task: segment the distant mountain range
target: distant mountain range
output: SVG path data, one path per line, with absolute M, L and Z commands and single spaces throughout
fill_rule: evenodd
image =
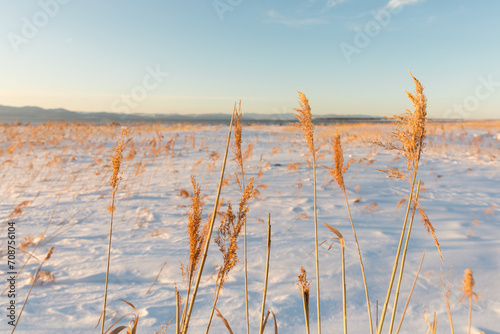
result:
M 77 112 L 64 109 L 45 109 L 38 107 L 29 106 L 23 107 L 13 107 L 0 105 L 0 123 L 20 122 L 23 123 L 37 123 L 51 121 L 67 121 L 107 123 L 112 122 L 120 123 L 127 122 L 184 122 L 207 123 L 226 123 L 230 121 L 231 115 L 222 113 L 206 114 L 191 114 L 187 115 L 173 114 L 124 114 L 105 112 Z M 242 120 L 247 122 L 270 123 L 288 123 L 298 120 L 292 113 L 269 114 L 243 113 Z M 361 115 L 319 115 L 313 118 L 318 122 L 349 122 L 370 121 L 374 122 L 383 121 L 384 119 L 380 117 Z

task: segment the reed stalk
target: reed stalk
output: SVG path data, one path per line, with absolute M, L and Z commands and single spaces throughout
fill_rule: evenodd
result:
M 235 131 L 234 136 L 233 153 L 235 154 L 235 158 L 240 170 L 241 179 L 240 184 L 241 191 L 243 192 L 245 188 L 245 173 L 243 164 L 244 160 L 241 148 L 242 138 L 242 128 L 241 119 L 242 115 L 241 108 L 241 99 L 238 106 L 238 110 L 235 116 Z M 243 257 L 244 261 L 244 275 L 245 297 L 245 304 L 246 324 L 247 334 L 249 334 L 249 313 L 248 290 L 248 273 L 247 250 L 247 222 L 245 218 L 243 227 L 244 241 L 244 253 Z M 238 176 L 236 174 L 237 181 L 239 181 Z
M 218 286 L 216 289 L 216 294 L 214 299 L 213 306 L 211 310 L 211 312 L 207 326 L 205 333 L 208 334 L 210 329 L 211 323 L 213 319 L 214 311 L 215 313 L 216 306 L 219 296 L 220 292 L 220 288 Z
M 445 299 L 448 317 L 449 319 L 451 334 L 454 334 L 453 322 L 452 317 L 451 309 L 449 299 L 451 292 L 447 287 L 445 282 L 442 267 L 441 269 L 442 286 L 443 294 Z
M 310 334 L 310 330 L 309 311 L 309 291 L 306 293 L 305 291 L 302 295 L 303 299 L 304 312 L 306 328 L 306 333 L 309 334 Z
M 415 172 L 410 193 L 406 212 L 403 226 L 399 242 L 395 260 L 389 284 L 389 286 L 386 297 L 383 307 L 379 323 L 377 334 L 380 334 L 382 330 L 387 309 L 392 290 L 395 277 L 398 266 L 399 259 L 404 238 L 407 222 L 412 201 L 412 197 L 414 184 L 416 174 Z
M 345 243 L 343 237 L 341 240 L 341 245 L 342 265 L 342 276 L 343 296 L 343 316 L 344 334 L 347 334 L 347 325 L 346 296 L 346 288 L 345 267 Z
M 315 153 L 313 156 L 313 165 L 314 187 L 314 217 L 315 239 L 315 251 L 316 273 L 316 282 L 317 304 L 317 312 L 318 330 L 318 334 L 321 334 L 321 322 L 320 301 L 320 287 L 319 278 L 320 280 L 319 271 L 318 238 L 317 210 L 317 193 L 316 189 L 317 187 L 316 168 L 316 164 Z
M 381 334 L 389 301 L 391 294 L 398 265 L 408 220 L 420 158 L 425 146 L 427 113 L 426 109 L 427 103 L 426 97 L 423 93 L 423 88 L 420 82 L 410 73 L 415 84 L 416 90 L 416 94 L 406 93 L 415 108 L 413 112 L 408 111 L 400 115 L 396 115 L 392 119 L 395 124 L 392 134 L 392 140 L 385 143 L 375 142 L 378 145 L 390 150 L 395 150 L 403 156 L 406 162 L 408 174 L 406 176 L 397 169 L 381 170 L 390 177 L 410 180 L 411 186 L 408 203 L 397 251 L 387 293 L 378 327 L 377 334 Z M 439 250 L 439 245 L 436 238 L 434 238 L 437 244 Z
M 344 175 L 349 167 L 349 162 L 344 167 L 344 162 L 343 151 L 341 143 L 340 135 L 336 135 L 332 144 L 334 153 L 335 168 L 326 167 L 337 183 L 345 200 L 349 218 L 351 225 L 357 249 L 364 285 L 367 308 L 368 315 L 370 327 L 370 333 L 373 334 L 373 327 L 367 282 L 361 253 L 360 248 L 352 218 L 346 189 L 344 181 Z
M 233 110 L 232 119 L 231 117 L 230 126 L 226 142 L 226 146 L 221 171 L 219 183 L 213 210 L 208 229 L 207 235 L 205 239 L 205 244 L 202 258 L 199 265 L 198 272 L 194 288 L 189 305 L 186 316 L 182 328 L 182 333 L 187 333 L 188 327 L 196 297 L 207 256 L 211 237 L 217 215 L 217 211 L 220 197 L 222 185 L 224 174 L 228 153 L 234 117 L 236 107 L 236 103 Z
M 396 289 L 390 325 L 389 330 L 389 334 L 392 334 L 396 313 L 401 283 L 402 281 L 405 263 L 408 246 L 411 232 L 417 205 L 419 194 L 421 182 L 420 180 L 417 185 L 417 188 L 414 201 L 415 203 L 412 212 L 412 214 L 408 228 L 405 244 L 401 261 L 400 271 L 398 279 L 398 283 Z
M 180 295 L 178 291 L 176 291 L 176 334 L 179 334 L 180 332 Z
M 419 266 L 413 283 L 403 311 L 398 327 L 396 331 L 396 334 L 398 334 L 403 322 L 406 312 L 408 306 L 413 292 L 415 286 L 421 269 L 425 255 L 425 251 L 424 250 L 421 261 Z
M 312 122 L 312 118 L 311 109 L 308 100 L 304 94 L 300 92 L 296 92 L 299 94 L 299 104 L 300 108 L 293 109 L 298 113 L 294 115 L 298 118 L 303 135 L 311 153 L 313 170 L 314 186 L 313 190 L 314 194 L 314 223 L 315 245 L 316 282 L 317 304 L 317 312 L 318 334 L 321 334 L 321 322 L 320 299 L 320 286 L 319 265 L 318 242 L 317 206 L 317 189 L 316 166 L 316 149 L 314 143 L 314 128 Z
M 54 247 L 51 247 L 46 255 L 44 259 L 40 264 L 35 272 L 33 279 L 26 297 L 15 323 L 12 329 L 11 334 L 13 334 L 23 313 L 23 312 L 28 300 L 34 285 L 35 285 L 42 267 L 44 263 L 48 260 L 49 260 L 52 255 Z
M 113 220 L 115 208 L 115 197 L 121 178 L 119 175 L 121 164 L 123 158 L 124 140 L 129 128 L 122 128 L 121 137 L 116 148 L 116 152 L 113 158 L 112 163 L 113 167 L 113 171 L 112 175 L 110 179 L 110 184 L 112 192 L 111 200 L 111 204 L 109 208 L 110 212 L 110 224 L 108 244 L 107 257 L 106 275 L 105 282 L 105 287 L 103 305 L 102 319 L 101 330 L 101 334 L 105 334 L 104 333 L 106 314 L 107 303 L 108 285 L 110 266 L 111 250 L 112 240 L 113 224 Z
M 302 268 L 301 266 L 301 274 L 298 275 L 298 283 L 295 283 L 298 287 L 302 297 L 303 301 L 304 313 L 306 329 L 306 334 L 310 334 L 310 330 L 309 309 L 309 305 L 310 285 L 310 281 L 307 281 L 307 275 L 306 271 L 303 266 Z
M 264 319 L 265 305 L 268 286 L 269 270 L 270 259 L 271 241 L 271 213 L 269 213 L 268 216 L 268 227 L 267 236 L 266 259 L 266 266 L 264 284 L 263 296 L 260 323 L 260 329 L 258 333 L 263 334 L 264 328 Z
M 345 267 L 345 240 L 343 236 L 339 231 L 328 224 L 324 223 L 327 228 L 337 236 L 335 239 L 336 240 L 340 243 L 341 247 L 342 265 L 342 281 L 343 303 L 343 318 L 344 334 L 347 334 L 347 313 L 346 308 L 347 310 L 346 299 L 346 290 Z M 332 244 L 329 249 L 330 250 L 333 245 L 334 244 Z
M 209 331 L 220 293 L 223 289 L 223 287 L 229 276 L 229 273 L 234 267 L 239 260 L 237 254 L 237 250 L 239 250 L 238 242 L 238 238 L 246 222 L 249 208 L 247 204 L 253 195 L 253 190 L 254 178 L 250 178 L 248 185 L 245 185 L 244 180 L 243 158 L 241 150 L 242 133 L 241 118 L 241 102 L 238 110 L 234 115 L 234 137 L 233 152 L 235 155 L 235 160 L 241 172 L 240 177 L 236 172 L 236 181 L 240 187 L 241 195 L 237 214 L 233 213 L 231 202 L 228 200 L 228 208 L 217 231 L 217 235 L 214 240 L 223 256 L 223 263 L 219 270 L 216 282 L 214 303 L 211 312 L 210 318 L 207 326 L 206 333 Z

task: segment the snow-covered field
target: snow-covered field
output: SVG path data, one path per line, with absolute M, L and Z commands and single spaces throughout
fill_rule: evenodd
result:
M 7 248 L 8 222 L 15 222 L 17 247 L 15 270 L 21 273 L 16 282 L 16 309 L 18 313 L 30 286 L 30 279 L 39 264 L 33 259 L 21 270 L 31 251 L 41 261 L 50 247 L 54 246 L 53 255 L 42 268 L 48 275 L 45 282 L 33 288 L 16 333 L 93 333 L 102 308 L 108 243 L 111 161 L 121 128 L 117 126 L 55 124 L 0 126 L 0 160 L 1 278 L 7 288 Z M 417 213 L 410 241 L 396 323 L 399 319 L 424 251 L 425 259 L 400 333 L 427 333 L 424 312 L 430 320 L 436 311 L 439 333 L 450 332 L 440 269 L 451 292 L 450 303 L 456 333 L 467 333 L 468 302 L 459 303 L 464 269 L 474 270 L 475 290 L 482 298 L 473 306 L 472 321 L 473 333 L 500 334 L 500 161 L 500 122 L 451 125 L 431 124 L 418 176 L 423 182 L 420 200 L 436 230 L 444 258 L 442 263 L 432 237 L 428 235 Z M 127 300 L 139 310 L 139 333 L 153 333 L 175 316 L 174 281 L 186 295 L 179 262 L 188 260 L 187 216 L 190 204 L 191 174 L 200 183 L 204 197 L 204 218 L 212 211 L 228 127 L 200 125 L 132 125 L 124 153 L 122 180 L 117 191 L 108 300 L 115 301 L 107 312 L 117 318 L 134 311 L 118 300 Z M 302 266 L 306 268 L 311 284 L 311 331 L 316 332 L 316 306 L 314 247 L 312 170 L 308 165 L 308 150 L 298 129 L 292 127 L 255 125 L 243 128 L 243 151 L 252 145 L 251 154 L 245 164 L 247 175 L 255 178 L 259 195 L 252 199 L 248 216 L 249 297 L 252 334 L 258 332 L 265 268 L 267 213 L 271 212 L 272 242 L 267 308 L 275 313 L 280 333 L 305 333 L 302 300 L 295 282 Z M 386 293 L 405 212 L 405 205 L 397 206 L 409 193 L 409 181 L 391 179 L 376 170 L 391 167 L 405 168 L 405 162 L 394 153 L 368 144 L 366 140 L 387 136 L 391 129 L 389 123 L 316 127 L 319 165 L 333 166 L 332 149 L 328 142 L 338 130 L 342 135 L 345 160 L 352 159 L 345 181 L 365 267 L 374 319 L 377 299 L 381 310 Z M 320 247 L 320 274 L 322 327 L 324 333 L 342 333 L 341 255 L 338 243 L 327 253 L 333 235 L 322 223 L 326 222 L 341 231 L 346 239 L 347 312 L 350 333 L 369 333 L 364 289 L 359 263 L 345 204 L 337 185 L 323 167 L 318 167 L 318 216 L 320 241 L 329 240 Z M 245 333 L 244 275 L 242 259 L 231 273 L 219 300 L 218 307 L 236 333 Z M 221 256 L 216 245 L 212 243 L 190 325 L 190 333 L 204 333 L 214 296 L 214 283 Z M 223 201 L 239 202 L 239 190 L 235 182 L 237 167 L 230 153 L 225 176 L 228 182 L 222 191 Z M 9 333 L 7 310 L 10 300 L 7 289 L 0 298 L 1 311 L 0 332 Z M 221 319 L 213 318 L 212 333 L 227 333 Z M 32 239 L 21 252 L 21 241 Z M 271 321 L 265 332 L 275 332 Z M 175 332 L 173 323 L 166 333 Z

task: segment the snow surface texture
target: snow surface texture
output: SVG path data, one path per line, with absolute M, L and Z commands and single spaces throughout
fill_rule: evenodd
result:
M 48 274 L 32 291 L 16 333 L 97 333 L 95 326 L 102 308 L 108 243 L 111 161 L 121 127 L 62 124 L 2 126 L 0 193 L 2 280 L 6 279 L 7 221 L 16 221 L 17 271 L 28 258 L 20 249 L 20 242 L 29 235 L 34 239 L 24 248 L 29 254 L 39 242 L 34 255 L 42 260 L 52 245 L 55 252 L 42 269 Z M 443 264 L 432 237 L 428 235 L 417 213 L 411 236 L 396 321 L 397 325 L 424 250 L 425 259 L 400 333 L 426 333 L 425 312 L 431 320 L 436 311 L 439 334 L 450 330 L 442 288 L 441 267 L 451 292 L 450 303 L 456 333 L 466 333 L 468 323 L 468 302 L 459 303 L 464 269 L 472 268 L 476 282 L 475 291 L 484 298 L 473 305 L 472 321 L 473 333 L 500 334 L 500 230 L 498 200 L 500 196 L 500 125 L 433 125 L 428 136 L 428 146 L 422 158 L 418 176 L 423 182 L 420 200 L 436 230 L 444 258 Z M 125 299 L 139 310 L 139 333 L 153 333 L 173 318 L 175 311 L 174 281 L 184 297 L 185 290 L 179 262 L 188 260 L 187 216 L 190 204 L 191 174 L 200 183 L 204 197 L 204 219 L 212 211 L 227 132 L 225 126 L 178 125 L 174 126 L 132 125 L 128 139 L 116 201 L 108 300 L 114 301 L 107 313 L 116 319 L 134 310 L 117 300 Z M 381 310 L 386 293 L 407 204 L 396 205 L 409 194 L 409 181 L 390 179 L 374 169 L 407 168 L 394 151 L 386 151 L 364 141 L 389 135 L 390 125 L 364 125 L 317 127 L 315 131 L 318 153 L 318 220 L 320 241 L 329 240 L 320 247 L 320 272 L 322 327 L 324 333 L 342 333 L 341 257 L 338 243 L 327 253 L 333 235 L 324 227 L 323 221 L 339 229 L 346 239 L 347 312 L 349 332 L 369 333 L 364 289 L 356 248 L 343 197 L 323 165 L 333 166 L 332 150 L 328 142 L 338 130 L 342 135 L 345 160 L 353 159 L 344 179 L 365 266 L 374 320 L 377 299 Z M 309 152 L 297 128 L 274 126 L 243 127 L 243 152 L 253 143 L 252 155 L 245 163 L 246 177 L 254 176 L 259 194 L 251 200 L 248 217 L 249 295 L 251 333 L 258 332 L 265 266 L 266 223 L 268 211 L 272 216 L 272 243 L 267 308 L 275 312 L 280 333 L 305 333 L 302 300 L 295 282 L 302 266 L 306 268 L 311 285 L 311 333 L 316 331 L 316 302 L 315 285 L 312 170 L 308 165 Z M 218 308 L 236 333 L 245 333 L 244 277 L 242 259 L 231 273 L 218 302 Z M 190 325 L 190 333 L 204 333 L 213 301 L 217 266 L 223 261 L 217 247 L 212 241 Z M 235 181 L 236 165 L 230 153 L 225 178 L 230 178 L 222 191 L 225 211 L 227 201 L 238 204 L 240 193 Z M 31 259 L 17 279 L 16 303 L 19 311 L 38 263 Z M 7 294 L 1 296 L 2 313 L 0 333 L 11 332 L 6 317 Z M 211 333 L 227 333 L 220 319 L 214 317 Z M 383 332 L 387 331 L 392 307 L 391 301 Z M 274 332 L 272 320 L 265 331 Z M 166 261 L 165 266 L 154 285 L 155 278 Z M 167 333 L 175 332 L 173 322 Z

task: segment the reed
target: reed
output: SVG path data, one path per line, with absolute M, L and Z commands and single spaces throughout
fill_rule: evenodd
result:
M 299 96 L 298 100 L 300 108 L 293 108 L 297 112 L 295 115 L 298 119 L 302 133 L 310 152 L 312 160 L 313 175 L 314 181 L 314 223 L 315 245 L 316 275 L 317 310 L 318 334 L 321 334 L 321 323 L 320 300 L 320 285 L 319 266 L 318 243 L 317 209 L 317 194 L 316 187 L 317 189 L 316 166 L 316 150 L 314 142 L 314 128 L 312 122 L 312 117 L 310 105 L 308 100 L 304 94 L 298 91 L 297 92 Z
M 421 183 L 421 181 L 418 181 L 417 188 L 414 201 L 414 204 L 406 238 L 401 261 L 399 277 L 398 278 L 398 283 L 396 289 L 393 308 L 392 313 L 390 324 L 389 333 L 392 333 L 396 314 L 399 295 L 401 285 L 402 281 L 406 258 L 410 236 L 413 224 L 414 218 L 415 213 L 419 195 Z
M 412 202 L 414 189 L 420 158 L 425 146 L 426 132 L 427 101 L 423 91 L 423 87 L 419 81 L 410 73 L 415 84 L 416 90 L 415 94 L 406 92 L 414 107 L 414 112 L 408 111 L 400 115 L 396 115 L 390 118 L 394 123 L 394 128 L 391 135 L 392 139 L 383 143 L 379 141 L 374 141 L 375 144 L 390 150 L 395 150 L 404 157 L 407 167 L 407 175 L 396 169 L 378 170 L 385 173 L 389 177 L 410 180 L 411 189 L 405 216 L 389 285 L 378 328 L 377 334 L 381 334 L 390 297 L 399 262 L 404 237 Z
M 349 162 L 344 166 L 344 158 L 340 135 L 337 134 L 331 144 L 334 152 L 334 160 L 335 164 L 334 168 L 326 167 L 329 172 L 337 183 L 345 200 L 349 218 L 351 225 L 356 245 L 362 274 L 366 300 L 369 324 L 370 329 L 370 333 L 373 334 L 373 327 L 367 282 L 360 248 L 357 237 L 351 213 L 346 189 L 344 181 L 344 175 L 349 167 Z
M 110 265 L 111 249 L 112 238 L 113 224 L 113 217 L 115 210 L 115 195 L 121 180 L 121 176 L 119 176 L 121 164 L 123 157 L 124 141 L 126 136 L 128 132 L 128 128 L 124 127 L 121 132 L 121 136 L 115 150 L 115 155 L 112 160 L 113 171 L 109 182 L 111 187 L 112 194 L 111 199 L 111 204 L 109 208 L 110 212 L 110 225 L 108 245 L 107 260 L 105 286 L 103 306 L 102 317 L 101 330 L 101 334 L 105 334 L 104 333 L 106 314 L 107 303 L 108 285 Z
M 401 317 L 400 321 L 396 330 L 396 334 L 398 334 L 402 325 L 406 312 L 408 306 L 419 275 L 423 262 L 425 256 L 425 252 L 424 250 L 421 261 L 419 266 L 413 283 L 402 314 Z
M 240 170 L 240 177 L 236 172 L 236 180 L 239 185 L 242 193 L 245 188 L 245 172 L 243 163 L 251 154 L 252 147 L 250 143 L 246 152 L 242 154 L 241 144 L 242 146 L 242 126 L 241 119 L 242 115 L 241 108 L 241 100 L 238 106 L 238 110 L 235 114 L 234 120 L 235 126 L 233 148 L 233 152 L 235 156 L 235 160 Z M 247 334 L 249 334 L 249 313 L 248 290 L 248 274 L 247 251 L 247 223 L 245 218 L 243 226 L 244 246 L 244 253 L 243 257 L 244 261 L 244 275 L 245 297 L 245 304 L 246 324 Z
M 469 303 L 468 326 L 468 333 L 471 334 L 471 325 L 472 305 L 473 298 L 476 304 L 478 299 L 479 298 L 483 298 L 473 291 L 475 283 L 473 276 L 473 271 L 467 268 L 464 273 L 464 278 L 462 281 L 462 289 L 463 295 L 460 300 L 459 303 L 465 299 L 469 299 Z
M 328 224 L 324 223 L 327 228 L 338 237 L 334 238 L 339 242 L 341 246 L 342 266 L 342 280 L 343 302 L 343 316 L 344 334 L 347 334 L 347 319 L 346 292 L 346 288 L 345 265 L 345 240 L 343 236 L 339 231 Z M 332 244 L 329 249 L 334 245 Z
M 264 316 L 266 300 L 267 293 L 268 287 L 269 271 L 271 243 L 271 213 L 269 213 L 268 216 L 268 228 L 267 232 L 266 255 L 266 267 L 264 281 L 263 295 L 261 312 L 260 323 L 260 329 L 258 333 L 263 334 L 265 326 L 264 323 Z
M 239 260 L 237 254 L 238 248 L 238 238 L 246 221 L 249 208 L 247 204 L 253 194 L 253 177 L 248 184 L 241 195 L 238 212 L 234 214 L 230 200 L 228 203 L 228 208 L 217 231 L 217 234 L 214 241 L 218 245 L 223 257 L 223 263 L 219 270 L 216 281 L 214 302 L 206 331 L 208 333 L 220 293 L 223 289 L 224 285 L 229 277 L 229 273 L 235 266 Z
M 208 229 L 207 223 L 202 225 L 203 203 L 201 196 L 201 187 L 196 181 L 194 175 L 191 176 L 191 181 L 193 189 L 191 197 L 191 204 L 188 216 L 188 231 L 187 231 L 189 242 L 190 253 L 188 262 L 185 264 L 181 261 L 181 269 L 184 279 L 187 283 L 187 288 L 186 303 L 182 315 L 182 320 L 184 320 L 186 316 L 187 308 L 191 290 L 202 252 L 202 248 L 205 241 Z
M 447 287 L 445 282 L 442 268 L 440 268 L 442 281 L 442 286 L 443 294 L 445 299 L 446 307 L 450 325 L 450 328 L 451 334 L 454 334 L 454 330 L 452 316 L 450 304 L 450 300 L 451 290 Z M 450 273 L 451 275 L 451 270 Z
M 208 226 L 208 229 L 204 244 L 203 254 L 201 258 L 195 283 L 193 293 L 189 302 L 185 319 L 183 322 L 181 333 L 187 333 L 189 323 L 196 297 L 207 256 L 212 232 L 214 227 L 215 220 L 217 215 L 222 185 L 224 177 L 224 174 L 227 158 L 230 142 L 234 116 L 236 108 L 236 103 L 233 110 L 233 115 L 231 119 L 230 126 L 226 142 L 226 146 L 221 171 L 219 182 L 212 214 L 210 218 L 210 222 Z M 185 301 L 188 303 L 188 300 Z
M 433 313 L 433 317 L 432 322 L 429 322 L 429 321 L 425 312 L 424 313 L 424 317 L 426 322 L 428 326 L 428 329 L 427 334 L 434 334 L 436 333 L 437 325 L 437 321 L 436 312 Z
M 301 274 L 298 275 L 298 283 L 296 283 L 298 287 L 302 297 L 303 301 L 304 313 L 306 329 L 306 333 L 309 334 L 310 332 L 309 309 L 309 303 L 310 285 L 311 281 L 307 281 L 307 275 L 306 271 L 303 266 L 302 268 L 301 266 Z

